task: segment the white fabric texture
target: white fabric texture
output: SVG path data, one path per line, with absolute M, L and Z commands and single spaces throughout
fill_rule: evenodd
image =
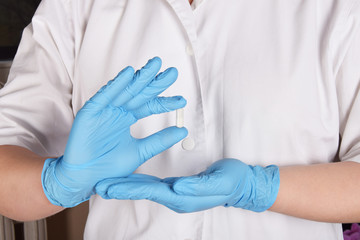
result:
M 225 157 L 237 158 L 248 164 L 276 165 L 310 164 L 332 162 L 337 156 L 340 134 L 341 142 L 338 156 L 340 160 L 360 161 L 360 24 L 360 4 L 358 0 L 339 1 L 333 0 L 252 1 L 240 0 L 198 0 L 193 10 L 187 0 L 44 0 L 40 5 L 31 24 L 26 28 L 6 86 L 0 91 L 0 144 L 20 145 L 44 156 L 59 156 L 63 153 L 74 116 L 88 98 L 126 66 L 140 67 L 155 55 L 163 59 L 163 70 L 171 66 L 179 68 L 179 79 L 163 95 L 183 95 L 188 101 L 185 111 L 185 125 L 195 142 L 195 149 L 184 151 L 179 144 L 148 161 L 137 171 L 161 177 L 191 175 L 203 170 L 213 162 Z M 178 214 L 160 205 L 147 201 L 128 201 L 104 200 L 97 196 L 91 198 L 89 215 L 84 239 L 175 239 L 211 240 L 216 239 L 291 239 L 295 240 L 342 239 L 342 225 L 309 221 L 270 212 L 254 213 L 240 209 L 219 207 L 202 212 L 187 214 Z M 175 113 L 168 113 L 147 118 L 138 122 L 132 129 L 133 136 L 143 137 L 170 125 L 175 125 Z

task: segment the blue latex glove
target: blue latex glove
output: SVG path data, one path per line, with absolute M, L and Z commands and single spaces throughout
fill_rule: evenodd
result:
M 42 182 L 44 191 L 51 203 L 65 207 L 72 207 L 89 199 L 91 195 L 95 193 L 95 184 L 106 178 L 123 177 L 130 175 L 137 168 L 147 160 L 169 148 L 187 135 L 186 128 L 169 127 L 144 139 L 134 139 L 130 133 L 130 126 L 142 118 L 155 114 L 171 111 L 186 106 L 186 100 L 181 97 L 158 97 L 158 95 L 170 86 L 177 79 L 177 72 L 176 68 L 170 68 L 156 76 L 161 66 L 161 60 L 157 57 L 152 59 L 140 70 L 134 74 L 133 68 L 128 67 L 119 73 L 117 77 L 99 90 L 79 111 L 74 121 L 67 144 L 64 155 L 58 158 L 48 159 L 45 162 L 42 175 Z
M 134 200 L 147 199 L 161 204 L 177 212 L 195 212 L 219 206 L 223 206 L 227 207 L 231 206 L 246 209 L 257 212 L 261 212 L 266 210 L 272 206 L 276 199 L 280 182 L 278 167 L 273 165 L 264 168 L 260 166 L 250 166 L 236 159 L 224 159 L 214 163 L 205 171 L 197 175 L 188 177 L 172 178 L 160 179 L 153 176 L 138 174 L 131 175 L 125 178 L 109 179 L 100 182 L 96 187 L 97 193 L 106 199 L 130 199 Z

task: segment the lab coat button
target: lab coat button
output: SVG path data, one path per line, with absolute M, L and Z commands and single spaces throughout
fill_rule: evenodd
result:
M 188 44 L 186 47 L 186 53 L 191 56 L 195 55 L 194 54 L 191 44 Z
M 188 151 L 193 150 L 195 146 L 195 142 L 193 138 L 189 137 L 187 138 L 185 138 L 182 142 L 182 147 L 183 149 Z

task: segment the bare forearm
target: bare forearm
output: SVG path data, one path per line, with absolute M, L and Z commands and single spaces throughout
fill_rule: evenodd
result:
M 269 210 L 289 215 L 317 221 L 330 222 L 360 222 L 360 164 L 355 162 L 342 162 L 340 163 L 321 164 L 306 166 L 299 166 L 285 167 L 280 169 L 280 189 L 275 203 Z
M 46 197 L 43 191 L 41 181 L 41 174 L 45 158 L 39 156 L 24 148 L 16 146 L 0 146 L 0 214 L 1 214 L 13 219 L 24 221 L 43 218 L 53 214 L 62 210 L 63 208 L 51 204 Z

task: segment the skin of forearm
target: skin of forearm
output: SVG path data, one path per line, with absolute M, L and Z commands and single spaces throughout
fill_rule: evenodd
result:
M 350 162 L 344 162 L 303 166 L 293 166 L 280 168 L 280 189 L 274 205 L 268 210 L 297 217 L 316 221 L 340 223 L 353 222 L 360 222 L 360 163 L 348 161 Z
M 360 164 L 355 162 L 348 162 L 334 163 L 303 166 L 292 166 L 280 168 L 280 189 L 274 205 L 268 210 L 284 214 L 306 219 L 325 222 L 360 222 Z M 16 146 L 0 146 L 0 214 L 19 221 L 26 221 L 44 218 L 63 210 L 63 208 L 50 203 L 43 192 L 41 181 L 41 174 L 45 158 L 39 156 L 24 148 Z
M 64 208 L 51 204 L 48 200 L 43 191 L 41 181 L 41 175 L 44 162 L 46 158 L 41 157 L 26 149 L 18 146 L 8 146 L 0 146 L 0 214 L 15 220 L 22 221 L 27 221 L 39 219 L 52 215 L 62 210 Z

